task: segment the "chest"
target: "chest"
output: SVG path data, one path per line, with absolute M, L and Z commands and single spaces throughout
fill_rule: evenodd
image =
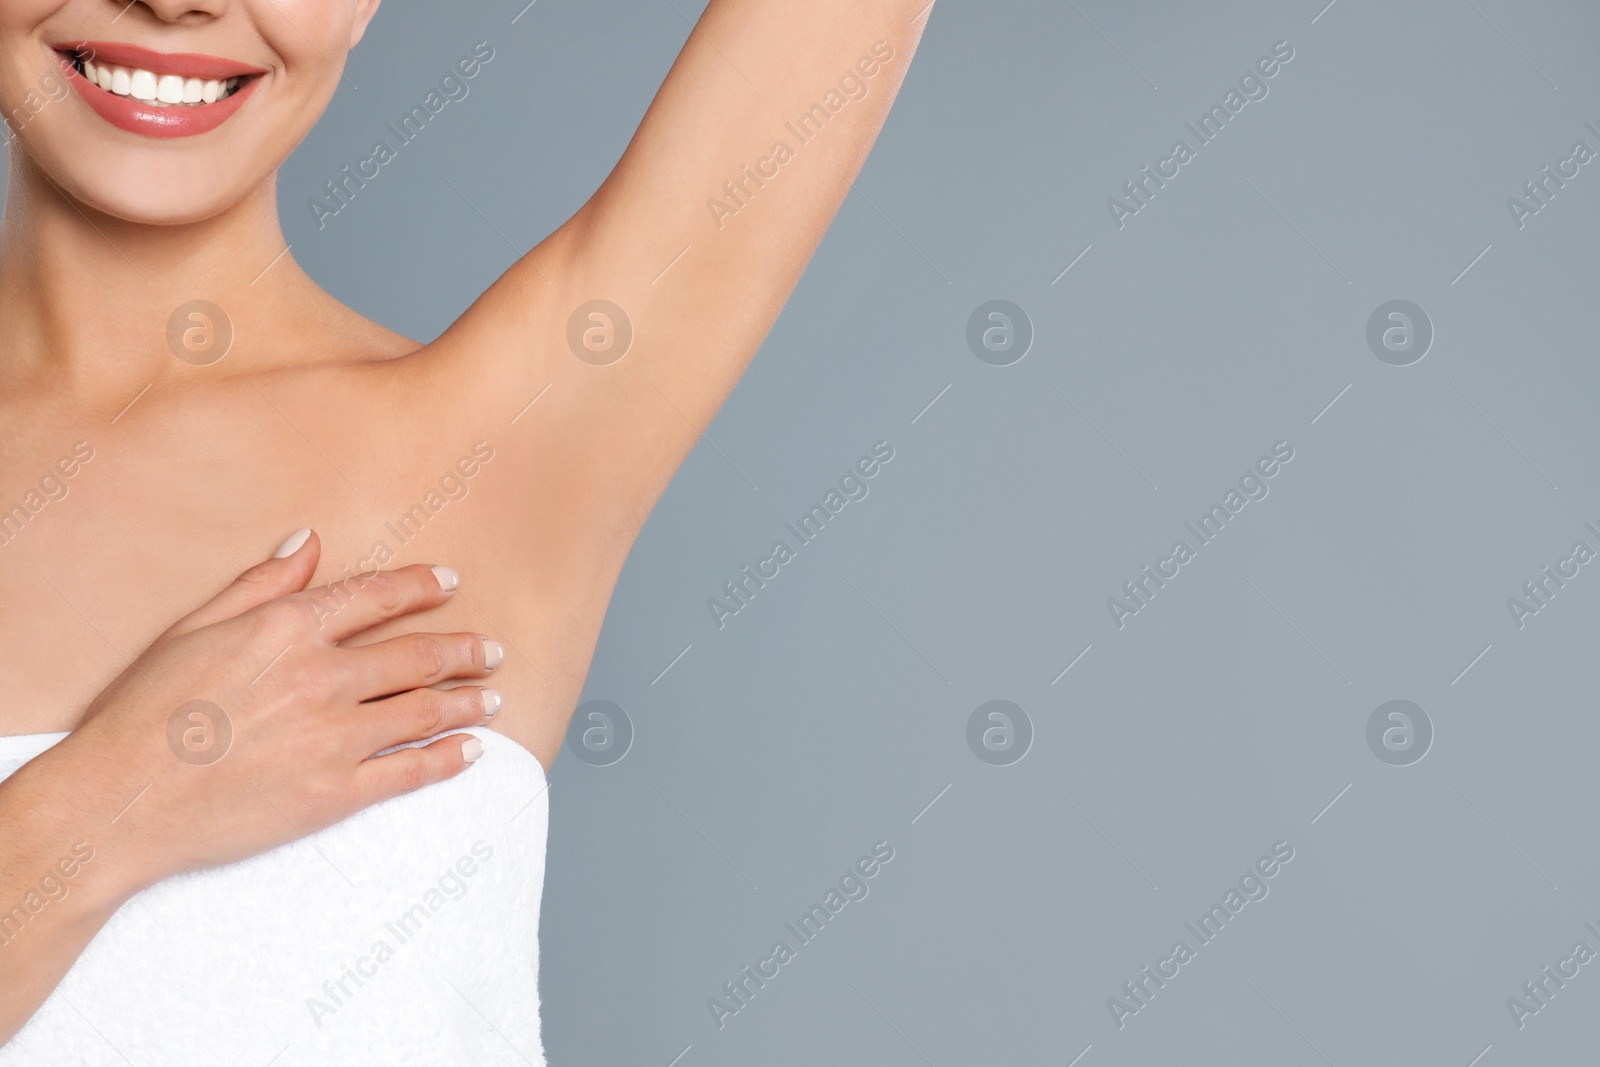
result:
M 437 433 L 399 442 L 390 420 L 369 422 L 365 439 L 348 425 L 319 439 L 284 420 L 219 420 L 202 429 L 181 422 L 149 434 L 71 425 L 28 448 L 11 450 L 0 469 L 0 694 L 0 735 L 69 729 L 96 695 L 172 622 L 202 604 L 249 566 L 267 557 L 287 534 L 305 525 L 317 530 L 324 550 L 313 585 L 412 563 L 445 563 L 463 574 L 462 595 L 432 612 L 399 619 L 355 640 L 358 644 L 416 630 L 484 632 L 503 641 L 509 656 L 494 684 L 508 697 L 504 731 L 549 763 L 581 686 L 609 589 L 558 581 L 560 545 L 532 552 L 507 530 L 538 491 L 513 475 L 516 458 L 486 439 Z

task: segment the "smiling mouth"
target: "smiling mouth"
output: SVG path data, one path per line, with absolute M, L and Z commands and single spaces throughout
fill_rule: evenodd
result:
M 180 138 L 206 133 L 228 121 L 266 79 L 269 69 L 206 54 L 161 52 L 124 42 L 69 41 L 53 45 L 72 88 L 103 119 L 122 130 L 154 138 Z
M 163 73 L 101 61 L 97 63 L 84 53 L 74 50 L 62 54 L 88 82 L 113 95 L 130 99 L 153 107 L 197 107 L 214 103 L 234 95 L 248 81 L 250 77 L 206 78 L 195 74 Z

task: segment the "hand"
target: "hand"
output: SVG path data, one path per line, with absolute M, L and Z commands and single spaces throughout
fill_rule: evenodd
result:
M 306 590 L 321 553 L 318 538 L 308 534 L 293 552 L 252 567 L 203 607 L 173 625 L 94 702 L 77 730 L 17 773 L 60 787 L 47 791 L 88 821 L 107 828 L 96 851 L 110 857 L 126 893 L 178 872 L 238 861 L 331 825 L 372 804 L 459 774 L 483 753 L 480 740 L 460 734 L 374 758 L 375 752 L 453 729 L 486 724 L 501 704 L 498 692 L 474 686 L 431 688 L 448 680 L 481 678 L 500 664 L 504 651 L 478 633 L 417 633 L 349 649 L 339 643 L 384 621 L 432 608 L 448 600 L 460 579 L 448 568 L 417 565 Z

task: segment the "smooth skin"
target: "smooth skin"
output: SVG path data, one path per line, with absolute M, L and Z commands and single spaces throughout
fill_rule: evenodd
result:
M 480 634 L 409 634 L 347 649 L 338 643 L 387 620 L 436 608 L 454 595 L 427 566 L 376 574 L 357 598 L 345 599 L 330 587 L 304 590 L 320 558 L 314 535 L 297 553 L 253 566 L 211 601 L 167 630 L 95 700 L 69 736 L 0 783 L 1 901 L 23 904 L 30 893 L 48 901 L 0 946 L 0 1033 L 8 1039 L 31 1016 L 106 920 L 135 892 L 174 874 L 233 862 L 299 839 L 375 803 L 460 773 L 481 742 L 457 735 L 372 758 L 392 746 L 491 721 L 496 692 L 479 685 L 432 688 L 451 679 L 478 679 L 490 674 L 499 651 Z M 57 899 L 40 888 L 76 846 L 93 858 L 76 869 L 75 886 Z M 209 708 L 197 721 L 182 711 L 198 693 L 223 712 L 232 734 L 225 745 Z M 183 729 L 203 732 L 177 742 L 193 760 L 177 759 L 170 728 L 175 716 Z
M 111 127 L 76 96 L 48 104 L 16 129 L 0 258 L 0 512 L 19 502 L 82 441 L 95 455 L 0 551 L 0 735 L 72 729 L 68 739 L 0 786 L 0 910 L 11 907 L 92 823 L 98 852 L 69 898 L 36 914 L 22 937 L 0 947 L 0 1041 L 22 1025 L 121 901 L 159 878 L 265 850 L 391 795 L 464 770 L 459 736 L 412 755 L 365 760 L 374 741 L 418 740 L 466 722 L 471 701 L 437 702 L 428 687 L 478 678 L 483 634 L 507 650 L 493 683 L 505 700 L 493 727 L 551 765 L 578 699 L 615 580 L 647 514 L 762 342 L 848 190 L 887 114 L 926 22 L 928 0 L 711 0 L 613 174 L 567 222 L 516 263 L 435 342 L 422 346 L 368 321 L 322 292 L 286 252 L 276 210 L 276 170 L 338 88 L 343 61 L 377 11 L 373 0 L 9 0 L 0 7 L 0 106 L 11 115 L 59 60 L 51 44 L 92 39 L 231 58 L 269 71 L 234 118 L 202 137 L 156 141 Z M 305 665 L 278 663 L 256 684 L 231 754 L 199 776 L 184 775 L 166 744 L 166 719 L 185 700 L 222 698 L 288 645 Z M 225 309 L 236 340 L 223 361 L 199 368 L 175 359 L 165 336 L 172 309 L 197 298 Z M 624 307 L 635 335 L 625 358 L 604 367 L 576 358 L 566 342 L 569 316 L 594 298 Z M 456 499 L 403 546 L 388 530 L 482 442 L 493 452 Z M 782 139 L 794 156 L 721 225 L 706 204 Z M 847 74 L 866 87 L 802 146 L 784 126 L 826 100 Z M 308 624 L 300 590 L 334 584 L 361 604 Z M 295 557 L 257 564 L 286 533 L 307 525 L 318 532 Z M 435 562 L 456 568 L 463 583 L 447 594 L 430 575 Z M 152 780 L 158 784 L 105 836 L 104 823 Z M 368 585 L 347 578 L 399 567 Z

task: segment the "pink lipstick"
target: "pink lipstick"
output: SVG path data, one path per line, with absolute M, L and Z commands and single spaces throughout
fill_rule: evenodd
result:
M 262 68 L 214 56 L 185 53 L 164 53 L 125 43 L 84 41 L 56 45 L 71 86 L 99 115 L 122 130 L 159 139 L 199 135 L 217 128 L 240 108 L 267 71 Z

